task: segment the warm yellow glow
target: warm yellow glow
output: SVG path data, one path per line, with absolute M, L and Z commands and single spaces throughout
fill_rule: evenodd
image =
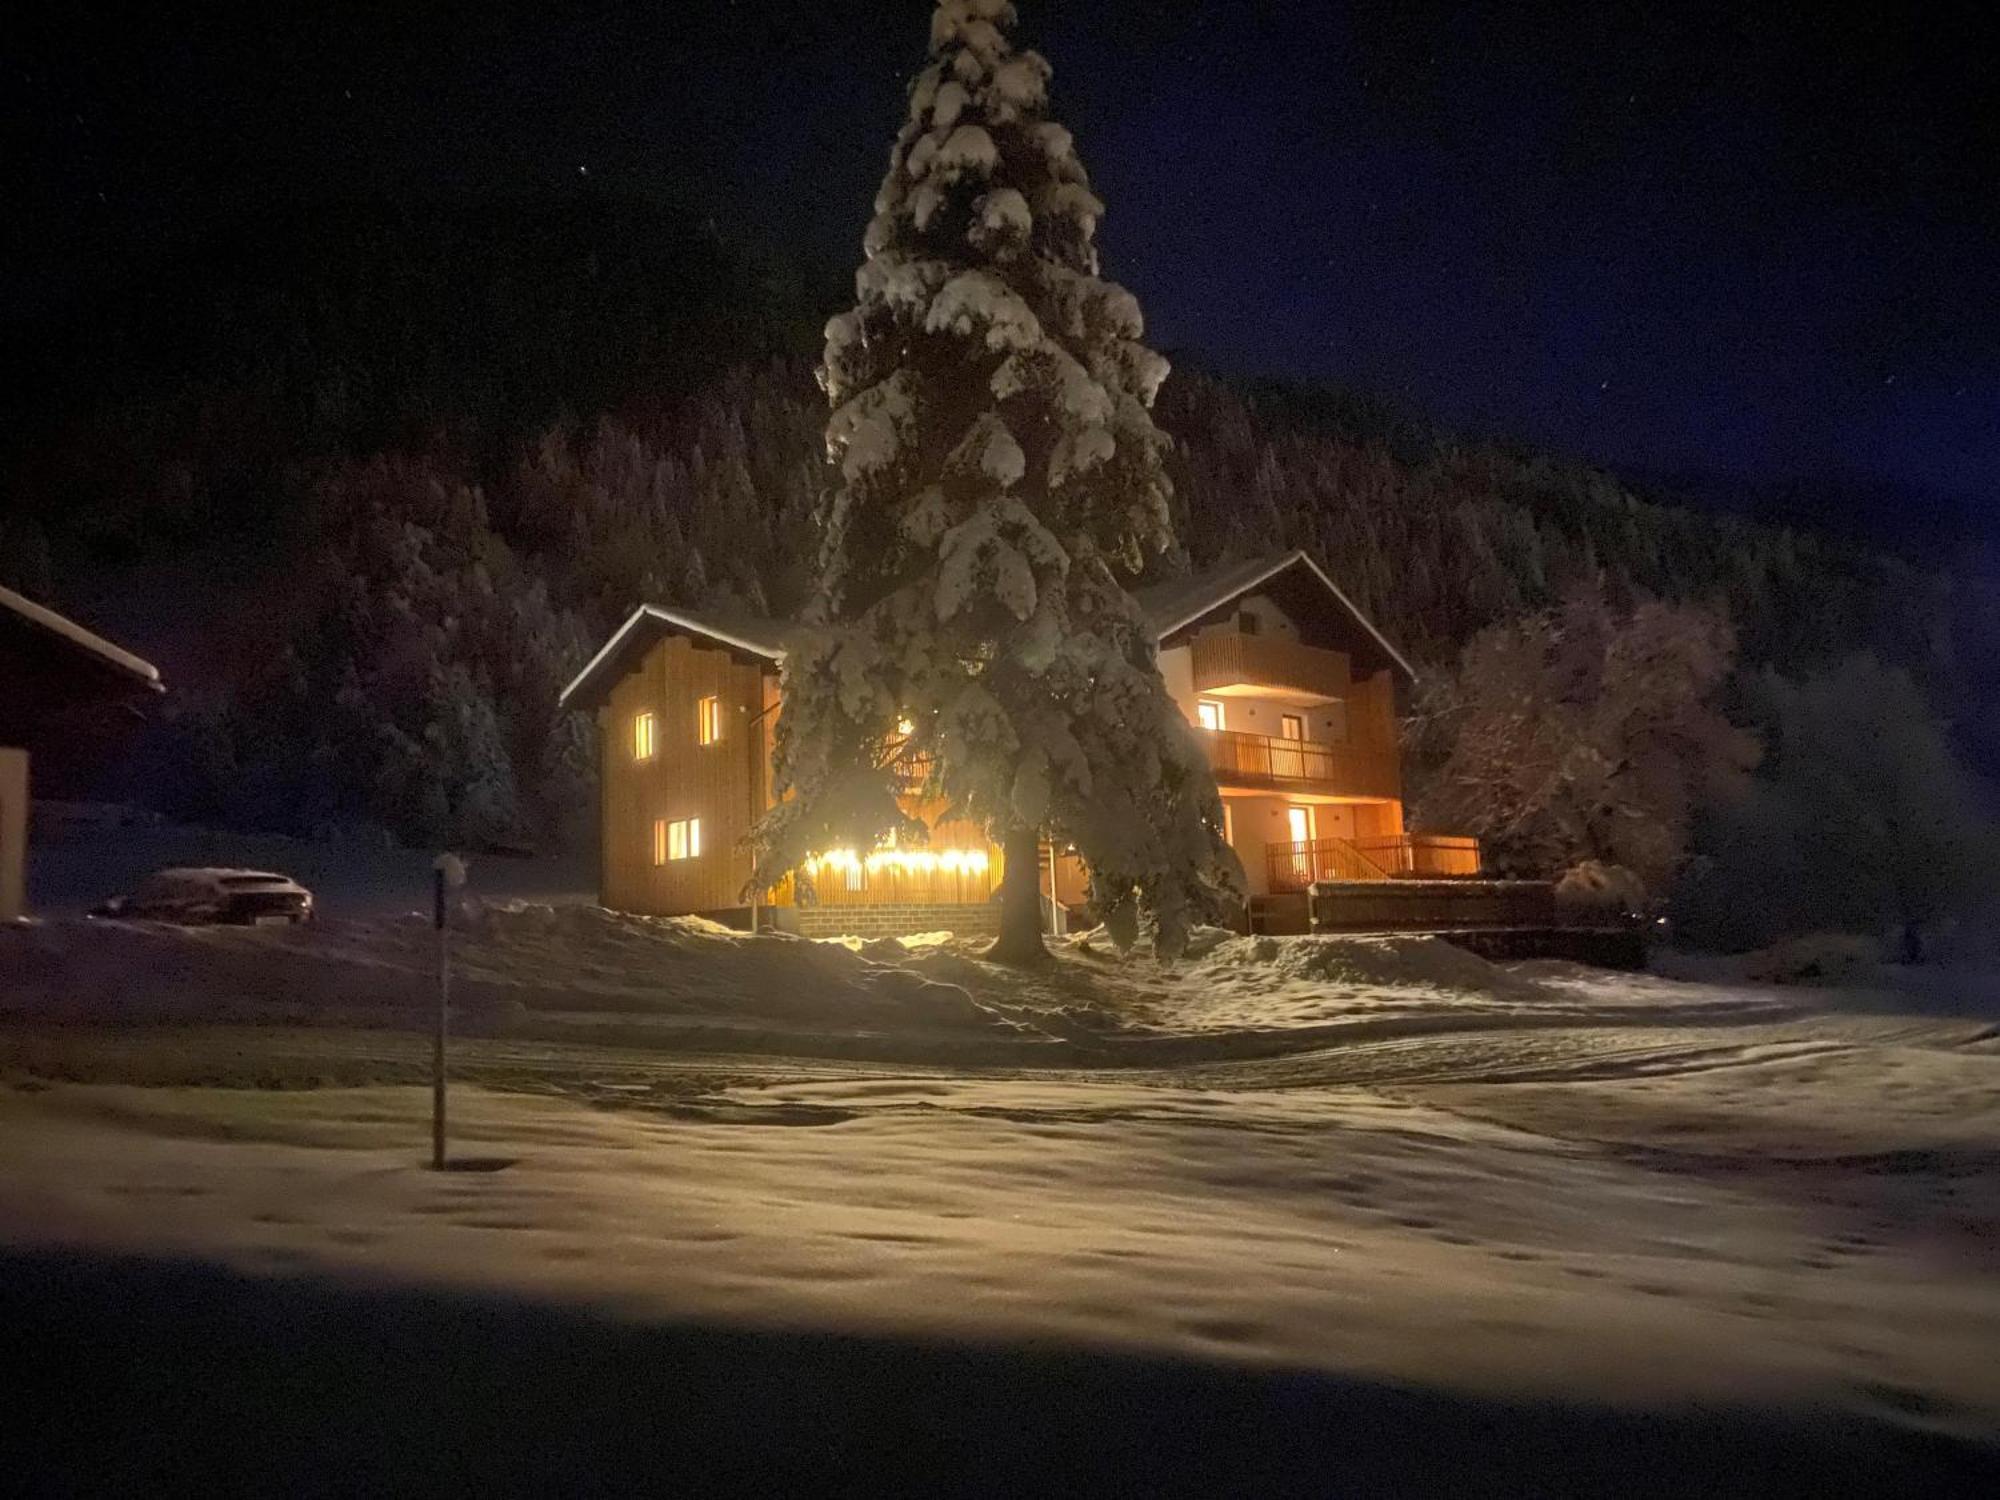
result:
M 907 718 L 900 718 L 897 725 L 897 733 L 906 738 L 914 733 L 914 722 Z
M 642 712 L 635 717 L 633 729 L 633 741 L 635 757 L 640 760 L 651 759 L 655 753 L 656 739 L 656 720 L 653 712 Z
M 703 746 L 715 744 L 722 738 L 722 720 L 720 699 L 716 695 L 700 698 L 698 705 L 698 743 Z
M 675 862 L 698 857 L 701 853 L 701 831 L 699 818 L 655 823 L 655 863 Z
M 863 857 L 852 849 L 837 849 L 806 859 L 806 871 L 816 873 L 820 868 L 840 873 L 864 867 L 871 874 L 888 868 L 900 874 L 983 874 L 988 870 L 990 861 L 988 851 L 981 849 L 963 850 L 957 849 L 929 850 L 878 849 Z

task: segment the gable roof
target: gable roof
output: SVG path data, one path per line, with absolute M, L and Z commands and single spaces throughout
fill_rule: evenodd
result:
M 116 674 L 129 679 L 142 690 L 165 691 L 159 672 L 152 664 L 93 633 L 73 621 L 9 589 L 0 586 L 0 611 L 31 635 L 53 640 L 62 648 L 84 657 L 90 666 L 110 669 Z
M 1302 569 L 1321 586 L 1340 611 L 1372 640 L 1393 666 L 1413 682 L 1418 674 L 1410 663 L 1368 619 L 1308 553 L 1300 548 L 1287 553 L 1268 555 L 1209 572 L 1163 583 L 1140 591 L 1136 597 L 1162 640 L 1291 570 Z
M 747 615 L 740 616 L 648 604 L 640 606 L 558 696 L 561 709 L 595 706 L 607 697 L 611 686 L 630 670 L 631 663 L 667 635 L 696 635 L 732 650 L 776 664 L 785 653 L 784 628 L 780 623 Z
M 559 695 L 560 708 L 594 707 L 608 697 L 611 686 L 631 670 L 632 663 L 666 635 L 695 635 L 721 646 L 778 665 L 785 656 L 789 626 L 761 617 L 647 604 L 639 607 Z M 1414 681 L 1417 674 L 1412 666 L 1303 550 L 1270 555 L 1140 590 L 1135 597 L 1161 640 L 1294 568 L 1302 568 L 1322 586 L 1343 616 L 1361 628 L 1395 668 Z

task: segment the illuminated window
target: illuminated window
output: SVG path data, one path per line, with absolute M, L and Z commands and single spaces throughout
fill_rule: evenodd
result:
M 1224 718 L 1223 705 L 1217 701 L 1203 700 L 1198 702 L 1197 709 L 1199 726 L 1205 729 L 1218 731 L 1224 729 Z
M 1290 841 L 1294 844 L 1306 844 L 1312 842 L 1314 835 L 1314 822 L 1312 810 L 1307 806 L 1291 806 L 1286 808 L 1287 829 Z
M 1223 807 L 1223 816 L 1225 841 L 1234 846 L 1233 808 L 1228 802 L 1224 800 Z
M 664 827 L 664 858 L 659 862 L 676 862 L 699 857 L 701 850 L 700 821 L 697 817 L 656 824 L 656 848 L 660 829 Z
M 1304 740 L 1304 719 L 1299 715 L 1281 714 L 1280 727 L 1281 738 L 1290 740 Z
M 698 742 L 704 746 L 715 744 L 722 738 L 722 720 L 720 698 L 715 696 L 707 696 L 698 701 Z
M 635 717 L 633 729 L 633 742 L 635 758 L 639 760 L 648 760 L 654 757 L 656 749 L 656 718 L 652 712 L 642 712 Z
M 652 861 L 655 866 L 664 864 L 667 860 L 668 844 L 668 823 L 664 820 L 655 820 L 652 830 Z

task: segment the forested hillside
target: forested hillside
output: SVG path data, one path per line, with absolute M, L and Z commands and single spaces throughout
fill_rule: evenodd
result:
M 588 198 L 498 215 L 383 216 L 361 250 L 324 263 L 310 226 L 294 227 L 283 252 L 219 263 L 190 255 L 169 298 L 152 291 L 36 331 L 29 387 L 0 478 L 0 580 L 81 609 L 162 654 L 176 689 L 149 741 L 110 787 L 178 814 L 294 828 L 373 823 L 408 839 L 569 837 L 589 810 L 588 732 L 554 714 L 553 693 L 598 639 L 639 600 L 728 603 L 782 614 L 801 601 L 816 548 L 824 408 L 808 362 L 824 289 L 655 211 Z M 1600 577 L 1613 600 L 1642 595 L 1719 605 L 1735 626 L 1740 665 L 1799 672 L 1865 647 L 1911 669 L 1981 764 L 1994 765 L 1995 723 L 1973 717 L 1994 686 L 1995 609 L 1974 557 L 1955 573 L 1707 510 L 1651 503 L 1593 467 L 1492 443 L 1459 441 L 1344 391 L 1216 379 L 1185 356 L 1160 397 L 1159 424 L 1172 435 L 1180 530 L 1195 564 L 1278 546 L 1308 547 L 1413 658 L 1443 663 L 1480 628 L 1553 605 L 1575 584 Z

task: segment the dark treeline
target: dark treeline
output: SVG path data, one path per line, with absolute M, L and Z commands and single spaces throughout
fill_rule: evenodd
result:
M 141 748 L 101 774 L 100 791 L 142 798 L 181 816 L 288 828 L 372 825 L 409 840 L 573 837 L 590 810 L 589 729 L 556 716 L 552 696 L 600 637 L 640 599 L 788 611 L 802 600 L 814 558 L 824 407 L 811 375 L 818 321 L 838 291 L 660 209 L 583 195 L 569 201 L 418 211 L 332 208 L 253 236 L 234 230 L 226 256 L 193 247 L 164 256 L 158 278 L 31 331 L 0 479 L 0 580 L 84 612 L 161 654 L 177 690 Z M 1175 437 L 1180 534 L 1194 564 L 1281 546 L 1308 547 L 1411 656 L 1446 670 L 1482 631 L 1553 611 L 1584 588 L 1627 610 L 1648 599 L 1712 610 L 1733 632 L 1737 708 L 1750 713 L 1766 672 L 1800 678 L 1864 651 L 1909 673 L 1975 766 L 2000 767 L 2000 620 L 1990 548 L 1944 564 L 1635 492 L 1604 470 L 1506 444 L 1457 440 L 1419 418 L 1338 389 L 1220 379 L 1185 357 L 1161 397 L 1159 423 Z
M 33 533 L 74 566 L 232 535 L 261 541 L 282 526 L 303 482 L 299 466 L 441 444 L 478 471 L 505 463 L 508 448 L 561 413 L 595 415 L 635 398 L 685 393 L 729 363 L 806 347 L 819 321 L 796 273 L 727 245 L 717 229 L 643 203 L 579 194 L 553 199 L 434 205 L 329 203 L 159 246 L 148 271 L 8 332 L 15 354 L 12 422 L 0 438 L 7 566 L 16 577 L 37 566 Z

